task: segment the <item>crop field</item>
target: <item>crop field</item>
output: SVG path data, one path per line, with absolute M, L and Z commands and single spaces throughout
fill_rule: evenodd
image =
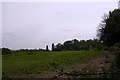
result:
M 61 51 L 57 52 L 56 50 L 56 52 L 38 51 L 21 51 L 23 52 L 18 52 L 13 54 L 3 55 L 2 58 L 2 71 L 3 77 L 16 78 L 24 78 L 35 77 L 39 77 L 41 75 L 45 75 L 51 72 L 55 71 L 56 68 L 66 70 L 64 69 L 68 69 L 71 66 L 75 64 L 80 63 L 86 62 L 93 59 L 98 57 L 103 56 L 104 51 Z

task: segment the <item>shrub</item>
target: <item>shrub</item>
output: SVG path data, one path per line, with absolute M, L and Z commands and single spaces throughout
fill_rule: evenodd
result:
M 9 54 L 13 53 L 12 52 L 10 49 L 6 48 L 2 48 L 2 55 Z
M 115 43 L 117 44 L 113 44 L 115 45 L 111 47 L 109 51 L 114 54 L 114 58 L 113 65 L 112 66 L 117 69 L 120 69 L 120 43 Z

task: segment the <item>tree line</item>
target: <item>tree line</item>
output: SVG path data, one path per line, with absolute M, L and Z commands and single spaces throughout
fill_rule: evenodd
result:
M 80 41 L 76 39 L 72 39 L 74 40 L 69 40 L 64 42 L 63 44 L 59 43 L 56 45 L 55 46 L 53 42 L 52 45 L 52 50 L 51 51 L 75 51 L 85 50 L 89 50 L 98 49 L 98 50 L 102 49 L 102 44 L 98 41 L 100 40 L 96 39 L 91 40 L 93 39 L 85 40 L 80 40 Z M 50 51 L 49 49 L 47 44 L 46 46 L 46 49 L 24 49 L 16 50 L 12 50 L 8 48 L 2 48 L 2 55 L 11 54 L 12 53 L 23 52 L 28 51 L 26 52 L 31 51 L 31 52 L 35 51 L 33 52 L 38 51 Z
M 63 44 L 59 43 L 56 45 L 55 46 L 53 42 L 52 45 L 52 51 L 72 51 L 76 50 L 74 51 L 81 50 L 88 50 L 97 49 L 101 49 L 102 48 L 102 44 L 100 43 L 98 39 L 95 39 L 91 40 L 93 39 L 85 40 L 80 40 L 80 41 L 76 39 L 72 39 L 74 40 L 69 40 L 64 42 Z

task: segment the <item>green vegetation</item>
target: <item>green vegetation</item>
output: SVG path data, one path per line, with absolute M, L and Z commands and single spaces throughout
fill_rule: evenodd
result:
M 100 43 L 98 39 L 94 39 L 84 40 L 80 40 L 80 41 L 76 39 L 72 39 L 74 40 L 69 40 L 64 42 L 63 44 L 59 43 L 58 44 L 54 46 L 54 44 L 52 44 L 52 51 L 74 51 L 87 50 L 97 50 L 95 49 L 99 50 L 103 49 L 103 47 L 101 43 Z
M 99 39 L 101 42 L 102 43 L 109 48 L 109 53 L 113 53 L 114 57 L 113 63 L 111 67 L 113 73 L 117 73 L 117 74 L 119 73 L 120 75 L 120 9 L 115 9 L 114 11 L 110 11 L 108 15 L 105 15 L 102 22 L 99 27 L 100 27 L 98 31 L 98 35 Z
M 10 49 L 6 48 L 2 48 L 2 55 L 9 54 L 13 53 L 12 52 Z
M 89 61 L 91 59 L 102 56 L 104 52 L 102 51 L 67 51 L 55 52 L 39 51 L 21 51 L 23 52 L 18 52 L 15 54 L 11 54 L 3 55 L 2 61 L 3 59 L 3 64 L 2 64 L 3 66 L 2 71 L 3 69 L 2 75 L 3 73 L 3 77 L 32 77 L 38 76 L 48 72 L 54 71 L 57 69 L 55 69 L 55 65 L 57 65 L 56 67 L 62 69 L 69 68 L 67 67 L 73 65 L 71 64 L 75 64 L 77 63 Z
M 99 62 L 93 62 L 96 64 L 92 65 L 88 63 L 86 64 L 88 64 L 87 68 L 83 68 L 82 70 L 73 70 L 66 74 L 68 75 L 72 75 L 73 77 L 80 76 L 82 72 L 83 76 L 85 75 L 83 74 L 88 74 L 88 72 L 97 74 L 100 71 L 94 70 L 95 67 L 93 66 L 99 63 L 99 66 L 96 68 L 104 73 L 107 73 L 104 75 L 103 73 L 102 77 L 106 78 L 107 77 L 106 74 L 112 78 L 120 76 L 119 73 L 120 75 L 120 11 L 119 9 L 115 9 L 114 11 L 109 12 L 109 14 L 104 16 L 103 20 L 99 27 L 98 34 L 99 40 L 97 39 L 92 39 L 94 40 L 88 39 L 90 40 L 84 40 L 78 41 L 77 39 L 66 41 L 63 44 L 59 43 L 56 45 L 55 46 L 53 42 L 52 45 L 52 51 L 49 51 L 48 46 L 47 44 L 46 49 L 47 50 L 38 49 L 40 50 L 30 50 L 26 49 L 26 50 L 23 49 L 15 51 L 11 51 L 10 49 L 6 48 L 2 48 L 2 63 L 3 61 L 2 68 L 3 72 L 2 73 L 4 78 L 8 77 L 12 78 L 27 77 L 39 77 L 40 75 L 44 75 L 51 72 L 55 72 L 59 71 L 64 72 L 63 70 L 65 70 L 71 66 L 75 66 L 73 65 L 76 64 L 81 63 L 88 62 L 93 59 L 97 57 Z M 104 51 L 100 51 L 100 50 L 104 50 L 106 47 L 104 46 L 107 46 L 107 52 L 112 56 L 110 57 L 109 55 L 105 57 L 102 58 L 103 60 L 101 63 L 98 57 L 105 56 Z M 105 64 L 107 64 L 107 69 L 106 67 L 105 69 Z M 108 60 L 113 60 L 112 62 Z M 93 68 L 88 68 L 91 66 Z M 82 50 L 86 50 L 87 51 L 82 51 Z M 108 68 L 109 66 L 110 68 L 109 70 Z M 118 76 L 115 75 L 118 74 Z M 10 54 L 13 53 L 15 54 Z M 1 60 L 1 56 L 0 58 Z M 106 58 L 106 62 L 105 60 Z
M 102 23 L 100 23 L 99 30 L 98 29 L 99 33 L 98 31 L 98 36 L 100 40 L 100 42 L 101 40 L 103 44 L 107 46 L 112 46 L 116 43 L 120 43 L 120 10 L 118 9 L 113 10 L 115 11 L 110 11 L 109 14 L 104 16 Z
M 0 80 L 2 77 L 2 56 L 0 51 Z

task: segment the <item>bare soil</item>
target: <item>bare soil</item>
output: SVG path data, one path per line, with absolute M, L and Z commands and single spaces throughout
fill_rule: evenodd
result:
M 112 60 L 113 58 L 111 54 L 109 53 L 107 53 L 107 54 L 101 57 L 91 60 L 88 61 L 83 63 L 79 63 L 72 65 L 68 68 L 62 71 L 57 70 L 50 73 L 45 72 L 43 73 L 47 73 L 37 77 L 42 78 L 64 78 L 73 77 L 74 75 L 74 74 L 78 73 L 82 72 L 80 73 L 86 73 L 84 74 L 89 73 L 87 74 L 93 73 L 91 74 L 96 73 L 101 73 L 105 72 L 110 69 Z M 72 77 L 71 75 L 67 75 L 69 74 L 71 74 L 69 73 L 73 73 Z M 75 76 L 77 76 L 76 74 Z

